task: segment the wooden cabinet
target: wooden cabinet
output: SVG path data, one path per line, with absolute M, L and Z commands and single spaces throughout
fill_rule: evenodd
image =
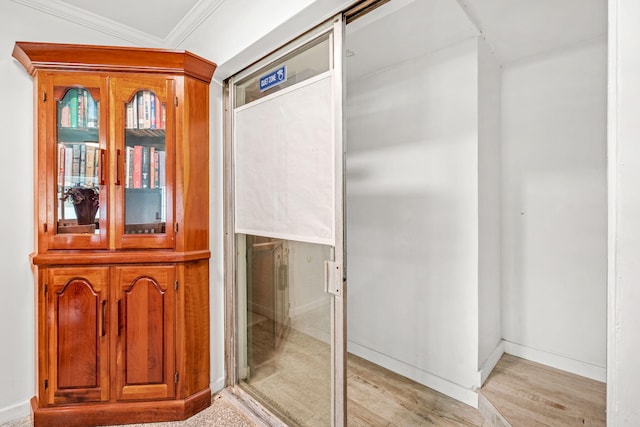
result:
M 209 184 L 209 84 L 216 65 L 186 51 L 114 47 L 17 42 L 12 54 L 34 78 L 35 128 L 35 250 L 31 255 L 36 280 L 37 394 L 32 400 L 34 425 L 78 426 L 133 423 L 184 419 L 210 405 L 209 372 Z

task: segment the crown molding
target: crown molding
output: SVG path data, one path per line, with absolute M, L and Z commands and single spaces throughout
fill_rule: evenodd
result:
M 11 0 L 14 2 L 38 11 L 84 26 L 131 43 L 138 46 L 152 47 L 175 48 L 183 42 L 212 14 L 217 10 L 224 0 L 199 0 L 172 30 L 167 37 L 163 39 L 77 7 L 59 0 Z
M 206 21 L 211 14 L 213 14 L 224 1 L 225 0 L 199 0 L 174 28 L 164 40 L 165 47 L 172 48 L 176 48 L 181 44 L 199 27 Z
M 166 47 L 165 40 L 101 16 L 58 0 L 11 0 L 14 2 L 38 11 L 81 25 L 134 44 L 138 46 L 153 47 Z

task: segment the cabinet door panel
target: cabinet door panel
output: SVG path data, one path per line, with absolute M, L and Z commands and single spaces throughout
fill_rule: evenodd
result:
M 114 161 L 116 165 L 113 178 L 118 202 L 115 207 L 115 247 L 120 248 L 171 248 L 175 247 L 174 236 L 174 205 L 175 125 L 173 80 L 160 77 L 147 77 L 143 78 L 111 78 L 111 109 L 115 127 L 114 135 L 116 148 Z
M 174 396 L 175 390 L 174 376 L 175 372 L 174 355 L 175 314 L 174 295 L 175 266 L 137 266 L 133 267 L 115 267 L 117 290 L 117 310 L 116 369 L 118 400 L 139 399 L 168 398 Z
M 91 249 L 106 248 L 108 244 L 107 222 L 108 202 L 108 187 L 105 172 L 107 168 L 107 89 L 105 77 L 80 73 L 52 75 L 42 81 L 42 90 L 50 95 L 50 100 L 45 102 L 46 107 L 43 111 L 50 126 L 41 130 L 47 132 L 47 136 L 39 142 L 38 155 L 47 167 L 41 169 L 47 171 L 47 177 L 38 184 L 45 187 L 38 190 L 46 196 L 39 201 L 41 212 L 47 215 L 41 219 L 47 224 L 44 236 L 48 236 L 48 247 L 52 249 Z
M 106 315 L 107 306 L 106 287 L 109 271 L 105 268 L 62 268 L 50 270 L 48 276 L 50 289 L 48 293 L 49 331 L 49 384 L 49 403 L 60 403 L 108 400 L 108 343 L 106 334 L 107 322 Z

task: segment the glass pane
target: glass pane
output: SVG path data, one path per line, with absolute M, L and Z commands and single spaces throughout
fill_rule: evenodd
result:
M 58 172 L 57 183 L 57 233 L 99 233 L 99 216 L 100 194 L 99 188 L 100 160 L 99 131 L 98 127 L 99 103 L 95 101 L 90 90 L 83 88 L 56 88 L 55 92 L 64 94 L 57 101 L 57 168 Z
M 301 242 L 238 234 L 237 243 L 239 256 L 237 266 L 239 310 L 238 363 L 240 385 L 251 395 L 289 425 L 311 426 L 331 425 L 331 296 L 324 291 L 324 262 L 331 256 L 331 247 Z
M 236 108 L 276 92 L 329 70 L 331 66 L 330 55 L 330 40 L 328 34 L 302 47 L 294 52 L 272 63 L 241 80 L 235 87 Z
M 166 146 L 165 135 L 166 113 L 166 104 L 161 102 L 153 92 L 144 90 L 137 92 L 130 103 L 125 104 L 125 148 L 124 155 L 125 215 L 125 234 L 152 234 L 165 233 L 166 211 Z

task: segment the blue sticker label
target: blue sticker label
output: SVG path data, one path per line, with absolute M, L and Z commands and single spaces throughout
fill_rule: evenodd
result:
M 260 93 L 270 88 L 286 81 L 287 77 L 286 66 L 283 66 L 259 78 L 259 87 Z

